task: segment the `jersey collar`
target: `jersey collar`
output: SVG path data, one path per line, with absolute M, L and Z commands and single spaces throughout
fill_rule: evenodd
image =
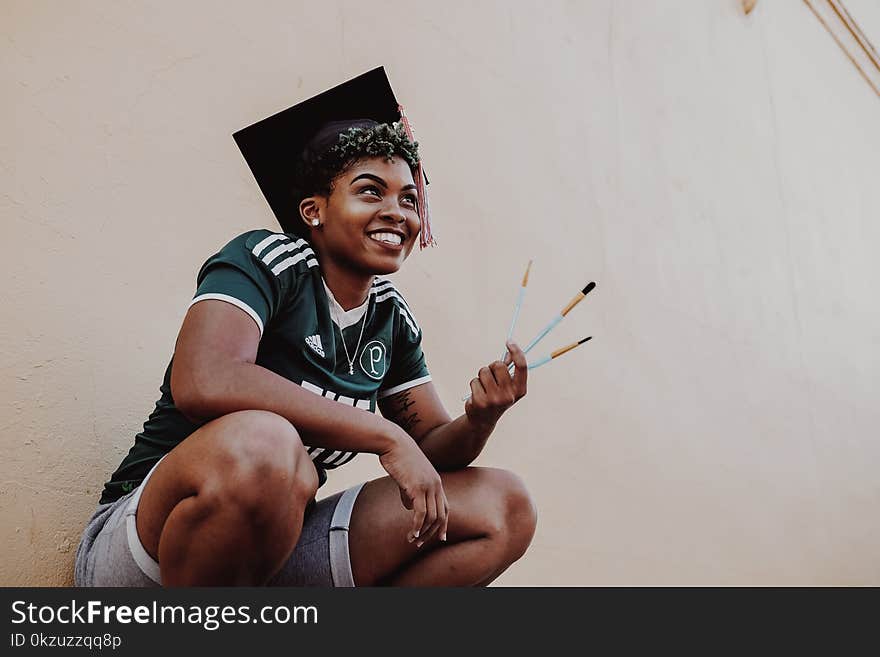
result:
M 347 311 L 343 309 L 336 299 L 323 277 L 322 275 L 321 278 L 329 303 L 333 310 L 330 315 L 335 324 L 337 316 L 339 320 L 339 328 L 343 329 L 356 323 L 362 318 L 368 307 L 370 300 L 373 296 L 372 287 L 364 303 Z

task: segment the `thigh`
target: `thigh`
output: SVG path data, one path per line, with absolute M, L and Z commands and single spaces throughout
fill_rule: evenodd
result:
M 436 536 L 420 548 L 408 542 L 406 536 L 412 525 L 412 511 L 403 507 L 396 482 L 388 476 L 366 483 L 357 498 L 352 514 L 349 535 L 349 543 L 353 575 L 357 586 L 373 585 L 394 572 L 403 565 L 436 547 L 440 538 Z M 449 505 L 447 540 L 452 543 L 488 535 L 503 528 L 505 509 L 505 492 L 508 488 L 509 473 L 493 468 L 470 467 L 457 471 L 440 473 Z
M 344 491 L 340 491 L 319 501 L 310 504 L 304 519 L 301 533 L 296 546 L 282 567 L 266 584 L 271 587 L 334 587 L 330 550 L 330 532 L 331 522 L 336 506 Z
M 115 502 L 102 513 L 92 518 L 85 531 L 75 557 L 76 586 L 94 587 L 155 587 L 159 584 L 146 576 L 133 557 L 129 545 L 127 518 L 127 510 L 136 491 L 132 491 Z
M 180 501 L 210 488 L 215 489 L 219 486 L 260 495 L 259 486 L 253 486 L 253 476 L 243 464 L 269 458 L 278 462 L 305 460 L 311 463 L 294 427 L 280 416 L 262 411 L 244 411 L 223 416 L 205 424 L 172 449 L 155 468 L 140 497 L 136 520 L 137 533 L 144 548 L 153 559 L 158 560 L 158 546 L 165 520 Z

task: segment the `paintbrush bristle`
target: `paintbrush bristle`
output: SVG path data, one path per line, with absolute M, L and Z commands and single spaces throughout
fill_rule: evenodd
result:
M 526 271 L 524 275 L 522 283 L 522 287 L 526 287 L 528 283 L 529 274 L 533 261 L 531 258 L 528 263 Z
M 583 344 L 583 343 L 592 339 L 592 335 L 581 340 L 577 343 L 578 345 Z
M 582 294 L 586 295 L 587 294 L 593 289 L 597 286 L 595 282 L 590 282 L 583 288 L 582 293 Z

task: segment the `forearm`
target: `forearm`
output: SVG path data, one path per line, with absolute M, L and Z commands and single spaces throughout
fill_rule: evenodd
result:
M 421 438 L 419 445 L 433 465 L 439 470 L 454 470 L 464 468 L 474 461 L 481 452 L 493 430 L 495 425 L 479 425 L 472 422 L 465 413 L 456 419 L 432 429 Z
M 208 371 L 201 371 L 198 382 L 182 373 L 176 373 L 172 380 L 173 390 L 190 390 L 185 404 L 177 404 L 186 415 L 204 421 L 241 410 L 263 410 L 273 412 L 289 420 L 299 432 L 305 444 L 340 450 L 383 454 L 390 448 L 396 428 L 383 418 L 373 413 L 316 395 L 297 384 L 261 366 L 246 362 L 227 362 Z M 175 378 L 180 384 L 174 386 Z

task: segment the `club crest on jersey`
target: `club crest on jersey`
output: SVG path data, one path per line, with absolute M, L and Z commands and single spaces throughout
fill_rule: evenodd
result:
M 325 353 L 322 346 L 321 342 L 321 338 L 319 334 L 305 337 L 305 343 L 316 353 L 322 357 L 325 357 Z
M 377 380 L 382 380 L 385 376 L 387 364 L 387 355 L 385 345 L 377 340 L 369 342 L 363 349 L 359 361 L 362 370 L 371 378 Z

